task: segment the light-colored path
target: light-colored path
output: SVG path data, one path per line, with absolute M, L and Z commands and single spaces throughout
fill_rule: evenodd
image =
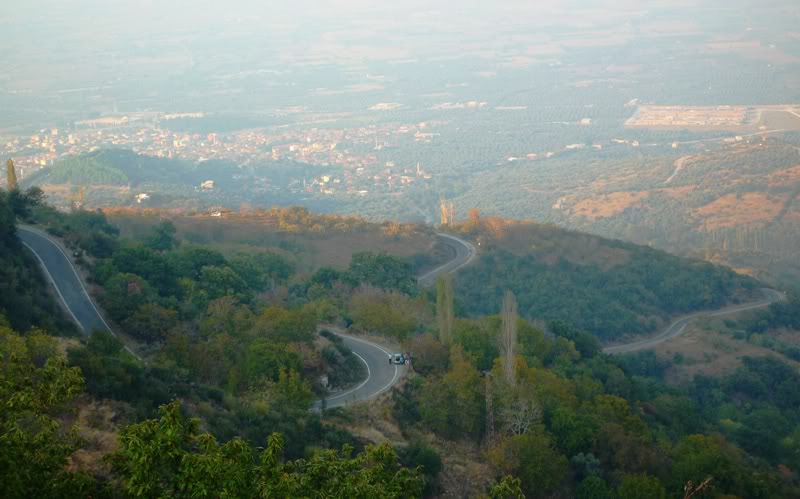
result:
M 767 307 L 773 303 L 784 300 L 786 295 L 771 289 L 763 289 L 764 299 L 754 302 L 732 306 L 717 310 L 697 312 L 687 315 L 676 320 L 655 336 L 634 341 L 629 343 L 611 346 L 604 348 L 603 352 L 609 354 L 621 354 L 634 352 L 653 348 L 671 339 L 681 335 L 692 320 L 701 317 L 716 317 L 735 314 L 743 311 Z

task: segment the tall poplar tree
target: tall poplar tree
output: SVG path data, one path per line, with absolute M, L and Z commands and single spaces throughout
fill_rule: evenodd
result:
M 7 190 L 11 191 L 17 188 L 17 184 L 18 184 L 16 175 L 15 166 L 13 160 L 9 159 L 7 162 Z
M 447 274 L 438 278 L 436 283 L 437 291 L 436 315 L 440 341 L 445 345 L 449 345 L 452 339 L 454 323 L 454 303 L 453 282 L 452 275 Z
M 518 313 L 516 300 L 512 291 L 508 290 L 505 294 L 503 301 L 501 313 L 502 326 L 501 337 L 501 350 L 504 361 L 504 373 L 507 381 L 510 386 L 515 386 L 515 354 L 517 343 Z

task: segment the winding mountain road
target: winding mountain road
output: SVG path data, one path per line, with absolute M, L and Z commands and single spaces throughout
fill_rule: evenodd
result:
M 389 363 L 392 352 L 383 346 L 351 335 L 345 334 L 340 330 L 328 327 L 328 329 L 340 336 L 344 342 L 365 365 L 367 369 L 367 379 L 362 382 L 355 387 L 340 393 L 333 394 L 324 401 L 325 408 L 335 408 L 358 402 L 372 399 L 384 393 L 401 380 L 408 367 L 404 365 L 400 366 Z M 446 263 L 418 277 L 417 281 L 420 286 L 429 286 L 434 284 L 438 276 L 456 271 L 473 261 L 477 254 L 475 247 L 470 243 L 452 235 L 441 233 L 436 233 L 442 242 L 453 249 L 454 257 Z M 316 401 L 313 408 L 318 410 L 323 406 L 323 401 Z
M 32 252 L 39 262 L 64 308 L 83 332 L 88 335 L 97 330 L 107 330 L 114 334 L 89 294 L 81 277 L 65 250 L 58 241 L 37 228 L 29 226 L 18 226 L 18 235 L 23 244 Z M 374 398 L 387 391 L 399 381 L 405 373 L 406 366 L 392 365 L 389 361 L 392 352 L 379 344 L 347 334 L 335 328 L 327 327 L 341 337 L 343 341 L 365 365 L 367 369 L 367 378 L 353 388 L 330 396 L 324 402 L 318 401 L 313 405 L 316 410 L 320 409 L 323 405 L 328 408 L 338 407 Z M 418 278 L 420 285 L 427 286 L 433 284 L 439 275 L 456 271 L 471 262 L 477 256 L 473 245 L 454 236 L 446 234 L 437 234 L 445 244 L 453 248 L 455 256 L 450 261 Z M 124 348 L 138 358 L 129 348 Z
M 619 354 L 630 353 L 655 347 L 671 339 L 681 335 L 692 320 L 701 317 L 718 317 L 738 313 L 743 311 L 766 307 L 774 303 L 785 299 L 785 295 L 772 289 L 763 288 L 764 299 L 754 302 L 736 305 L 717 310 L 696 312 L 682 317 L 674 321 L 666 328 L 655 336 L 623 344 L 604 347 L 603 352 L 607 354 Z
M 443 243 L 453 249 L 455 253 L 453 259 L 441 266 L 417 278 L 418 284 L 425 287 L 433 285 L 438 277 L 443 274 L 452 273 L 471 263 L 477 255 L 476 248 L 470 243 L 455 236 L 443 233 L 436 233 Z
M 97 330 L 105 330 L 115 334 L 103 317 L 87 290 L 83 280 L 62 246 L 54 239 L 39 229 L 28 226 L 17 226 L 17 232 L 22 244 L 32 252 L 40 264 L 65 311 L 69 314 L 84 334 L 88 335 Z M 142 359 L 126 346 L 126 350 L 139 360 Z
M 389 362 L 392 353 L 382 346 L 367 340 L 346 334 L 336 328 L 326 327 L 344 340 L 344 344 L 365 364 L 367 372 L 367 378 L 354 387 L 339 393 L 335 393 L 325 399 L 324 406 L 329 409 L 343 406 L 377 397 L 393 387 L 405 374 L 406 366 L 393 364 Z M 318 410 L 323 407 L 323 400 L 318 400 L 313 404 L 313 409 Z
M 114 334 L 89 294 L 81 277 L 61 244 L 41 230 L 28 226 L 18 226 L 18 236 L 22 242 L 37 258 L 64 308 L 83 332 L 89 334 L 96 330 L 107 330 Z M 398 366 L 389 362 L 392 352 L 383 346 L 329 327 L 333 332 L 342 337 L 343 341 L 367 367 L 367 378 L 351 389 L 332 395 L 323 401 L 315 402 L 314 409 L 339 407 L 375 398 L 390 389 L 405 375 L 406 366 Z M 763 289 L 764 299 L 751 303 L 736 305 L 713 311 L 696 312 L 677 319 L 655 336 L 623 344 L 604 347 L 603 352 L 609 354 L 623 354 L 653 348 L 682 334 L 691 321 L 700 317 L 717 317 L 769 306 L 773 303 L 785 299 L 783 294 L 771 289 Z M 470 243 L 452 235 L 438 232 L 437 237 L 454 250 L 454 257 L 443 265 L 418 277 L 419 286 L 432 286 L 438 276 L 456 271 L 472 262 L 477 255 L 475 247 Z M 140 358 L 126 346 L 125 349 L 137 358 Z

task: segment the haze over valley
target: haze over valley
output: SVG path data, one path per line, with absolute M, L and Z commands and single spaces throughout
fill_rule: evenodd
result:
M 789 0 L 610 1 L 600 0 L 390 2 L 300 0 L 295 2 L 152 0 L 11 1 L 0 13 L 0 148 L 7 173 L 0 180 L 0 497 L 448 497 L 621 499 L 800 497 L 800 9 Z

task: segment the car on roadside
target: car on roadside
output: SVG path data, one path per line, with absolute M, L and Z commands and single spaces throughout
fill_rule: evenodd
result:
M 391 354 L 389 359 L 390 363 L 390 364 L 397 365 L 403 365 L 406 363 L 406 359 L 404 354 L 402 353 L 394 353 L 396 354 Z

